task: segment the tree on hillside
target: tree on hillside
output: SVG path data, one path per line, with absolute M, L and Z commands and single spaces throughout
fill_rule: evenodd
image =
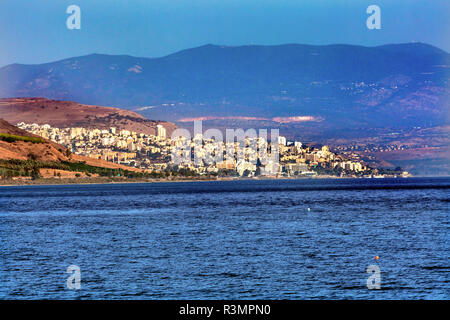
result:
M 31 176 L 33 180 L 40 178 L 41 176 L 39 168 L 36 166 L 34 166 L 31 173 Z

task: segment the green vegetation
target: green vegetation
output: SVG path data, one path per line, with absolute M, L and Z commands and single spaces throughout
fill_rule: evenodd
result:
M 76 172 L 84 172 L 88 178 L 96 174 L 102 177 L 138 178 L 154 178 L 158 179 L 170 177 L 195 177 L 199 175 L 194 172 L 186 169 L 181 169 L 178 171 L 173 171 L 167 170 L 159 172 L 137 172 L 119 168 L 114 169 L 110 168 L 98 167 L 89 165 L 84 162 L 76 162 L 78 163 L 67 162 L 38 161 L 30 156 L 28 160 L 0 160 L 0 177 L 3 179 L 8 179 L 14 177 L 30 177 L 34 179 L 41 177 L 39 170 L 45 168 L 45 169 L 62 170 Z M 54 170 L 53 174 L 54 178 L 62 176 Z M 78 178 L 82 176 L 79 173 L 75 175 Z
M 403 173 L 403 169 L 400 167 L 396 167 L 395 169 L 385 168 L 379 168 L 376 170 L 378 174 L 391 175 L 401 175 Z
M 5 141 L 10 143 L 18 141 L 30 142 L 33 143 L 44 143 L 45 141 L 43 138 L 37 137 L 21 136 L 8 134 L 4 133 L 0 133 L 0 140 Z
M 132 178 L 141 177 L 145 177 L 149 176 L 149 173 L 137 172 L 121 169 L 114 169 L 101 167 L 97 167 L 88 165 L 84 162 L 73 163 L 69 162 L 62 162 L 60 163 L 67 168 L 62 170 L 74 171 L 83 172 L 87 174 L 98 174 L 99 176 L 116 177 L 127 177 Z
M 45 168 L 60 169 L 58 164 L 53 162 L 46 162 L 31 160 L 15 160 L 0 160 L 0 176 L 3 178 L 19 177 L 19 176 L 36 178 L 40 177 L 39 170 L 41 168 Z
M 150 175 L 146 173 L 128 171 L 130 170 L 104 168 L 87 165 L 86 163 L 82 162 L 77 163 L 63 162 L 36 161 L 31 159 L 27 160 L 19 160 L 15 159 L 13 160 L 0 160 L 0 175 L 2 178 L 21 177 L 19 176 L 36 178 L 40 177 L 39 170 L 40 168 L 54 169 L 83 172 L 89 176 L 93 174 L 98 174 L 99 176 L 114 177 L 120 176 L 123 177 L 145 177 Z

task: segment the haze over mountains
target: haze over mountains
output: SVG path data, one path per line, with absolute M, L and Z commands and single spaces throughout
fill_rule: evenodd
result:
M 419 174 L 450 174 L 449 122 L 450 118 L 450 56 L 447 52 L 423 43 L 409 43 L 369 47 L 349 45 L 335 45 L 319 46 L 292 44 L 273 46 L 227 46 L 207 45 L 182 51 L 160 58 L 143 58 L 121 55 L 95 54 L 36 65 L 14 64 L 0 68 L 0 98 L 23 97 L 40 97 L 78 102 L 46 101 L 47 109 L 34 108 L 32 119 L 41 116 L 41 121 L 52 119 L 57 115 L 51 112 L 57 105 L 69 107 L 78 103 L 119 107 L 136 112 L 150 119 L 176 122 L 178 126 L 190 127 L 194 119 L 203 119 L 203 128 L 279 128 L 282 135 L 309 143 L 324 143 L 334 146 L 359 146 L 363 149 L 381 150 L 370 146 L 380 146 L 386 150 L 394 146 L 395 152 L 376 152 L 376 157 L 394 166 L 400 165 Z M 114 113 L 101 121 L 94 115 L 85 119 L 65 119 L 87 125 L 118 123 L 124 120 L 120 113 Z M 24 115 L 15 100 L 3 100 L 10 108 L 7 119 L 14 122 Z M 143 122 L 139 115 L 133 114 L 134 124 Z M 5 106 L 0 111 L 0 119 L 6 111 Z M 156 122 L 144 124 L 153 128 Z
M 450 60 L 449 54 L 435 47 L 419 43 L 410 43 L 369 47 L 342 45 L 317 46 L 293 44 L 274 46 L 245 46 L 233 47 L 209 45 L 182 51 L 160 58 L 142 58 L 96 54 L 37 65 L 13 64 L 0 69 L 0 97 L 44 97 L 54 99 L 76 101 L 80 103 L 115 106 L 134 110 L 152 119 L 189 121 L 197 117 L 207 117 L 211 120 L 260 120 L 278 123 L 295 123 L 320 122 L 327 127 L 336 128 L 361 127 L 384 127 L 433 126 L 448 123 L 450 94 L 448 83 Z

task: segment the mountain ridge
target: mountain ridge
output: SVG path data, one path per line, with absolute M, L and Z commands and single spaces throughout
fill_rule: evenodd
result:
M 138 112 L 148 118 L 177 122 L 195 118 L 223 119 L 222 124 L 226 127 L 230 122 L 225 119 L 259 118 L 270 119 L 322 119 L 321 126 L 330 132 L 347 128 L 362 128 L 389 127 L 393 128 L 441 126 L 450 121 L 450 89 L 448 81 L 450 77 L 450 55 L 445 51 L 430 45 L 421 43 L 404 43 L 368 47 L 344 44 L 314 45 L 299 44 L 231 46 L 207 45 L 183 50 L 158 58 L 146 58 L 123 55 L 94 54 L 35 65 L 11 65 L 0 68 L 0 97 L 28 97 L 37 96 L 57 100 L 67 100 L 90 105 L 111 105 Z M 316 123 L 305 121 L 303 125 L 316 127 Z M 308 139 L 300 131 L 297 137 Z M 278 126 L 276 121 L 269 126 Z
M 272 46 L 251 45 L 247 46 L 231 46 L 209 45 L 183 50 L 158 58 L 149 58 L 120 55 L 92 54 L 40 64 L 13 64 L 0 68 L 0 97 L 23 97 L 38 96 L 60 100 L 71 100 L 86 104 L 101 105 L 113 105 L 131 110 L 135 107 L 153 105 L 153 109 L 146 112 L 147 117 L 174 121 L 187 116 L 247 116 L 262 115 L 267 117 L 313 115 L 336 116 L 332 108 L 339 108 L 339 113 L 372 112 L 366 107 L 402 105 L 402 99 L 417 98 L 417 91 L 431 87 L 439 89 L 426 102 L 417 100 L 416 104 L 432 104 L 436 96 L 441 104 L 447 102 L 449 96 L 448 83 L 450 55 L 441 49 L 423 43 L 406 43 L 370 47 L 340 44 L 323 45 L 288 44 Z M 168 112 L 166 105 L 175 107 Z
M 272 45 L 261 45 L 257 44 L 245 45 L 223 45 L 210 43 L 195 47 L 184 49 L 163 55 L 155 57 L 140 56 L 127 54 L 112 54 L 97 52 L 76 56 L 64 58 L 46 62 L 36 63 L 22 63 L 16 62 L 0 66 L 0 70 L 6 67 L 18 65 L 21 66 L 32 66 L 43 65 L 66 61 L 67 60 L 93 56 L 116 57 L 120 57 L 140 59 L 158 59 L 172 56 L 181 53 L 202 48 L 235 48 L 258 47 L 287 47 L 292 46 L 319 47 L 350 47 L 373 48 L 411 47 L 426 48 L 433 51 L 445 54 L 450 54 L 450 53 L 436 46 L 421 42 L 406 42 L 404 43 L 390 43 L 374 46 L 369 46 L 339 43 L 333 43 L 321 45 L 315 45 L 296 43 L 288 43 Z

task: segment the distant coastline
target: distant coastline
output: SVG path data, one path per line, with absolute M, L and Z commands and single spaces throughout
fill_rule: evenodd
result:
M 394 179 L 424 178 L 428 176 L 400 177 L 385 177 L 381 178 L 369 177 L 342 177 L 321 175 L 323 176 L 305 177 L 249 177 L 191 177 L 180 177 L 169 179 L 165 178 L 157 179 L 140 178 L 98 177 L 88 179 L 84 178 L 78 178 L 60 179 L 54 178 L 30 180 L 0 180 L 0 187 L 15 186 L 33 186 L 72 185 L 101 184 L 107 184 L 154 183 L 190 182 L 223 181 L 244 181 L 267 180 L 307 180 L 330 179 Z M 449 176 L 440 176 L 437 178 L 449 178 Z

